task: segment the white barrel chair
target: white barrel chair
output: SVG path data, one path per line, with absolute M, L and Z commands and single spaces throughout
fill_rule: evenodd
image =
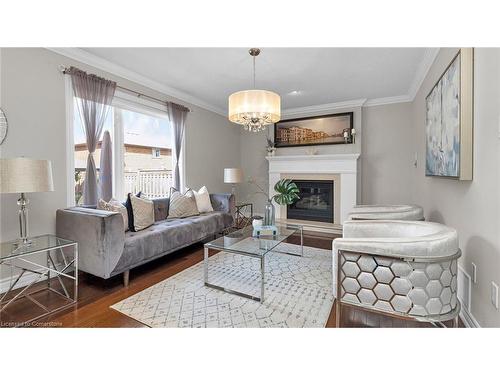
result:
M 361 220 L 359 221 L 345 221 L 343 228 L 343 238 L 338 238 L 333 241 L 333 267 L 334 271 L 333 290 L 337 301 L 336 318 L 338 327 L 340 324 L 342 305 L 350 305 L 388 315 L 419 321 L 424 321 L 443 326 L 442 322 L 453 320 L 453 325 L 457 325 L 460 306 L 457 296 L 457 259 L 462 255 L 458 245 L 458 236 L 455 229 L 437 223 L 421 221 L 379 220 Z
M 419 220 L 424 220 L 424 216 L 422 207 L 415 205 L 358 205 L 353 207 L 348 216 L 349 220 L 410 220 L 416 221 Z

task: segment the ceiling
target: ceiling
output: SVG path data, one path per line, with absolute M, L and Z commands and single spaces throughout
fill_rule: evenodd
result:
M 417 48 L 263 48 L 256 61 L 256 87 L 271 90 L 281 94 L 283 111 L 299 108 L 365 99 L 374 104 L 412 100 L 437 52 L 437 49 Z M 227 113 L 227 98 L 232 92 L 253 88 L 252 59 L 245 48 L 86 48 L 73 49 L 73 53 L 113 68 L 108 70 L 136 81 L 140 78 L 156 83 L 155 88 L 184 100 L 221 113 Z

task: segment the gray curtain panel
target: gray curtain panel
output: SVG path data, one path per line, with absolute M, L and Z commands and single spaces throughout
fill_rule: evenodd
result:
M 106 130 L 103 135 L 102 145 L 101 148 L 100 163 L 99 184 L 98 182 L 99 192 L 99 197 L 107 202 L 111 200 L 112 196 L 112 147 L 110 133 Z
M 185 122 L 189 109 L 183 106 L 173 103 L 169 102 L 167 105 L 168 109 L 169 119 L 172 126 L 174 146 L 175 163 L 173 177 L 173 187 L 178 190 L 180 190 L 180 178 L 179 159 L 181 154 L 181 150 L 185 127 Z
M 93 155 L 100 139 L 105 121 L 111 107 L 110 107 L 116 87 L 116 82 L 111 81 L 85 72 L 72 66 L 70 72 L 74 94 L 77 99 L 77 106 L 83 125 L 83 130 L 86 137 L 87 148 L 89 152 L 83 189 L 84 205 L 93 205 L 97 204 L 98 197 L 97 174 L 96 167 Z

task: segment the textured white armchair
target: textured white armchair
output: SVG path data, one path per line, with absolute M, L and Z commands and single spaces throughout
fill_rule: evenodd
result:
M 342 305 L 351 305 L 389 315 L 430 322 L 435 324 L 453 319 L 455 326 L 458 321 L 457 317 L 460 310 L 460 305 L 457 299 L 457 259 L 462 255 L 458 245 L 458 236 L 455 229 L 437 223 L 420 221 L 382 220 L 345 221 L 343 228 L 343 238 L 338 238 L 333 241 L 333 263 L 334 275 L 333 286 L 334 294 L 337 299 L 337 324 L 340 324 Z
M 354 220 L 411 220 L 415 221 L 420 220 L 424 220 L 424 216 L 422 207 L 415 205 L 358 205 L 353 207 L 347 219 Z

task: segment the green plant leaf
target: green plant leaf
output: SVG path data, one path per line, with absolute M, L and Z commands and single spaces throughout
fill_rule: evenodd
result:
M 274 185 L 274 190 L 278 193 L 272 197 L 277 204 L 282 205 L 288 205 L 293 203 L 297 200 L 300 199 L 298 195 L 299 190 L 296 184 L 292 180 L 288 179 L 281 179 Z

